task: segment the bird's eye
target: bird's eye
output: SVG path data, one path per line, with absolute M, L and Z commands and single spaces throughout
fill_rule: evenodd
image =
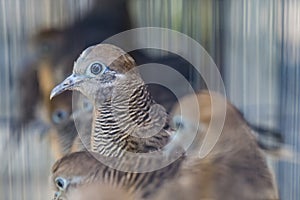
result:
M 176 120 L 175 125 L 177 129 L 182 128 L 184 127 L 183 123 L 181 121 L 177 121 Z
M 105 67 L 105 65 L 101 63 L 93 63 L 90 68 L 90 72 L 95 75 L 97 75 L 103 71 Z
M 57 187 L 61 190 L 65 190 L 66 189 L 68 184 L 66 179 L 65 179 L 61 177 L 58 177 L 55 179 L 55 183 Z
M 59 124 L 66 120 L 69 116 L 69 113 L 66 111 L 62 109 L 57 109 L 59 110 L 55 110 L 52 115 L 52 120 L 55 124 Z

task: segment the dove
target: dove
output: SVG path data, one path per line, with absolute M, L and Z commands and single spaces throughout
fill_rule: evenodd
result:
M 111 185 L 118 184 L 120 180 L 115 180 L 114 174 L 121 173 L 130 180 L 126 187 L 131 185 L 132 191 L 141 190 L 142 198 L 147 198 L 155 193 L 163 183 L 175 177 L 184 159 L 184 152 L 179 148 L 173 152 L 166 155 L 161 151 L 168 142 L 170 138 L 171 130 L 169 130 L 167 120 L 168 116 L 164 108 L 154 102 L 138 72 L 135 69 L 135 63 L 132 57 L 121 49 L 115 46 L 108 44 L 99 44 L 85 49 L 74 64 L 73 73 L 51 91 L 50 99 L 68 90 L 76 90 L 80 92 L 90 100 L 93 104 L 93 117 L 92 128 L 90 136 L 90 151 L 99 156 L 99 160 L 104 157 L 106 161 L 110 159 L 112 165 L 107 166 L 112 172 L 105 170 L 100 177 L 108 177 Z M 128 156 L 128 152 L 133 154 L 154 153 L 159 158 L 149 159 L 146 157 L 133 157 Z M 151 167 L 160 165 L 160 167 L 153 170 L 139 171 L 143 167 Z M 81 167 L 86 170 L 87 175 L 92 170 L 91 167 Z M 161 162 L 172 160 L 162 167 Z M 97 170 L 103 169 L 99 166 Z M 72 175 L 73 178 L 78 176 Z
M 157 199 L 198 199 L 194 197 L 201 199 L 220 199 L 224 200 L 235 199 L 278 199 L 278 193 L 274 177 L 266 162 L 265 155 L 259 147 L 256 139 L 246 121 L 237 109 L 220 94 L 212 91 L 204 90 L 196 93 L 200 112 L 200 116 L 199 120 L 200 128 L 195 130 L 196 118 L 195 113 L 189 108 L 195 95 L 188 95 L 180 99 L 178 104 L 174 106 L 171 112 L 171 126 L 178 129 L 181 133 L 181 139 L 184 139 L 185 135 L 194 130 L 199 131 L 195 139 L 187 151 L 187 154 L 191 156 L 199 156 L 200 150 L 205 137 L 210 134 L 208 128 L 213 118 L 220 120 L 224 110 L 219 106 L 226 102 L 226 112 L 224 125 L 221 134 L 211 152 L 203 158 L 193 162 L 192 167 L 192 173 L 190 167 L 186 167 L 182 172 L 181 178 L 163 188 Z M 173 195 L 176 191 L 181 195 Z M 180 111 L 185 108 L 185 112 Z M 212 99 L 215 100 L 213 105 Z

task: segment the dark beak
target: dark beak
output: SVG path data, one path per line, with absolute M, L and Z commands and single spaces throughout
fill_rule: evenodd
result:
M 50 100 L 54 97 L 58 95 L 67 90 L 73 90 L 78 84 L 84 80 L 84 76 L 76 75 L 77 74 L 73 74 L 68 77 L 61 83 L 54 88 L 51 92 L 50 96 Z

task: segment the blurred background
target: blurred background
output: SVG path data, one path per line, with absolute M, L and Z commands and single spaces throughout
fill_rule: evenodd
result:
M 69 151 L 70 147 L 60 143 L 60 131 L 72 127 L 68 118 L 71 114 L 70 95 L 49 102 L 49 91 L 70 72 L 74 61 L 82 50 L 91 45 L 99 43 L 108 37 L 130 28 L 150 26 L 169 28 L 187 34 L 201 44 L 211 56 L 221 72 L 225 85 L 227 97 L 244 115 L 251 124 L 280 133 L 284 139 L 284 143 L 292 149 L 295 155 L 288 159 L 270 159 L 270 163 L 276 176 L 281 199 L 286 200 L 297 200 L 300 195 L 300 158 L 297 153 L 300 149 L 300 16 L 300 2 L 296 0 L 271 0 L 267 1 L 255 0 L 144 0 L 54 0 L 0 0 L 0 85 L 1 89 L 0 102 L 0 199 L 7 200 L 32 199 L 50 199 L 52 194 L 48 182 L 50 168 L 54 161 Z M 176 58 L 172 61 L 177 69 L 187 77 L 196 89 L 205 88 L 199 76 L 183 61 Z M 165 52 L 149 52 L 136 53 L 138 63 L 154 60 Z M 161 63 L 169 63 L 162 59 L 161 59 Z

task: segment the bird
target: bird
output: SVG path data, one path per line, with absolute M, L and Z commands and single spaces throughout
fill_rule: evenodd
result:
M 205 157 L 193 163 L 193 173 L 189 172 L 190 168 L 186 168 L 186 170 L 182 170 L 180 178 L 165 186 L 156 199 L 196 199 L 195 196 L 207 199 L 220 199 L 224 200 L 235 199 L 274 199 L 279 199 L 275 179 L 265 160 L 265 155 L 259 147 L 250 127 L 241 114 L 225 97 L 216 92 L 204 90 L 194 94 L 188 95 L 180 99 L 171 112 L 171 126 L 180 130 L 182 135 L 178 137 L 183 140 L 191 131 L 196 130 L 198 133 L 192 144 L 187 151 L 188 155 L 195 156 L 199 155 L 200 148 L 206 135 L 210 133 L 208 128 L 213 118 L 220 120 L 223 112 L 222 103 L 226 102 L 226 113 L 224 125 L 220 137 L 210 153 Z M 200 118 L 197 118 L 194 111 L 189 108 L 194 101 L 195 96 L 198 102 L 200 113 Z M 200 128 L 198 131 L 194 125 L 198 123 L 194 120 L 199 120 Z M 180 112 L 183 108 L 186 112 Z
M 132 57 L 121 49 L 115 46 L 107 44 L 99 44 L 88 48 L 79 56 L 74 65 L 73 73 L 60 84 L 53 89 L 51 93 L 51 98 L 67 90 L 78 90 L 90 100 L 94 104 L 93 119 L 93 125 L 91 139 L 91 150 L 109 156 L 114 155 L 116 156 L 124 150 L 134 152 L 145 152 L 160 149 L 168 142 L 170 133 L 163 128 L 167 123 L 167 115 L 163 107 L 155 103 L 147 90 L 147 86 L 143 82 L 135 68 L 135 63 Z M 160 133 L 150 137 L 146 132 L 158 131 Z M 136 134 L 142 133 L 144 137 L 136 137 Z
M 68 154 L 60 159 L 53 165 L 51 173 L 51 184 L 55 191 L 54 200 L 58 200 L 64 197 L 67 199 L 78 200 L 90 199 L 88 200 L 116 200 L 121 198 L 124 199 L 136 199 L 138 194 L 134 195 L 128 190 L 122 182 L 126 180 L 125 173 L 115 171 L 104 165 L 95 158 L 94 158 L 92 154 L 86 151 L 76 152 Z M 113 173 L 113 171 L 117 172 L 112 179 L 108 178 L 110 176 L 102 176 L 103 174 L 107 173 Z M 113 180 L 119 178 L 120 180 L 115 183 L 114 187 L 108 184 Z M 126 186 L 129 188 L 129 185 Z
M 103 172 L 99 176 L 108 176 L 110 180 L 113 180 L 113 174 L 123 172 L 130 181 L 134 191 L 141 188 L 142 198 L 147 198 L 152 195 L 164 182 L 175 177 L 179 169 L 184 158 L 183 152 L 179 149 L 165 156 L 163 152 L 160 152 L 168 142 L 171 134 L 168 129 L 167 116 L 164 108 L 154 102 L 141 78 L 135 68 L 135 63 L 132 57 L 121 49 L 115 46 L 108 44 L 100 44 L 89 47 L 83 51 L 74 64 L 73 73 L 51 91 L 50 99 L 59 94 L 67 90 L 75 90 L 79 91 L 89 99 L 93 104 L 93 115 L 92 130 L 90 136 L 90 151 L 97 154 L 101 157 L 105 157 L 106 160 L 110 158 L 117 158 L 116 166 L 120 168 L 116 169 L 108 165 L 115 173 Z M 149 160 L 143 157 L 135 159 L 130 159 L 126 154 L 127 152 L 134 153 L 142 153 L 157 152 L 164 159 L 174 161 L 169 164 L 156 169 L 145 172 L 146 173 L 137 170 L 144 166 L 150 166 L 161 165 L 162 159 Z M 86 171 L 90 171 L 89 167 L 84 167 Z
M 97 159 L 99 155 L 98 153 L 86 151 L 80 151 L 76 152 L 70 153 L 56 161 L 52 167 L 50 178 L 52 187 L 55 191 L 54 200 L 59 200 L 63 198 L 70 199 L 95 199 L 99 200 L 106 199 L 120 199 L 121 197 L 125 199 L 150 199 L 153 191 L 158 189 L 162 182 L 158 177 L 164 180 L 172 179 L 172 178 L 178 169 L 176 162 L 165 168 L 160 169 L 156 171 L 144 173 L 125 172 L 110 167 L 102 163 Z
M 147 89 L 135 68 L 135 62 L 131 56 L 118 47 L 108 44 L 99 44 L 85 49 L 74 64 L 73 73 L 51 91 L 50 99 L 67 90 L 77 90 L 84 94 L 94 105 L 93 116 L 93 124 L 91 136 L 91 151 L 103 156 L 120 158 L 120 164 L 126 161 L 125 152 L 140 153 L 145 153 L 160 150 L 164 151 L 167 144 L 171 142 L 175 132 L 169 126 L 169 118 L 164 109 L 155 103 L 147 91 Z M 197 137 L 191 148 L 184 152 L 179 161 L 171 164 L 175 169 L 173 175 L 177 179 L 171 178 L 166 181 L 169 176 L 165 174 L 168 170 L 157 176 L 151 175 L 160 179 L 160 189 L 150 190 L 153 197 L 158 194 L 157 198 L 173 196 L 184 188 L 188 191 L 195 189 L 193 194 L 186 194 L 191 199 L 207 198 L 220 199 L 276 199 L 273 178 L 254 138 L 248 132 L 247 126 L 233 107 L 228 103 L 225 124 L 221 136 L 216 145 L 208 155 L 204 158 L 185 157 L 185 153 L 191 155 L 198 150 L 199 140 L 204 136 L 198 133 Z M 205 126 L 209 124 L 212 116 L 218 117 L 220 110 L 217 105 L 211 112 L 210 95 L 199 96 L 200 110 L 200 124 Z M 183 116 L 184 121 L 179 123 L 188 129 L 178 131 L 184 133 L 190 133 L 193 128 L 186 121 L 193 120 L 193 116 Z M 222 97 L 215 95 L 219 103 L 226 101 Z M 181 103 L 186 107 L 191 104 L 183 99 Z M 138 166 L 142 162 L 134 159 Z M 148 176 L 144 175 L 142 179 L 146 181 Z M 232 184 L 239 181 L 241 184 Z M 231 136 L 232 131 L 235 135 Z

